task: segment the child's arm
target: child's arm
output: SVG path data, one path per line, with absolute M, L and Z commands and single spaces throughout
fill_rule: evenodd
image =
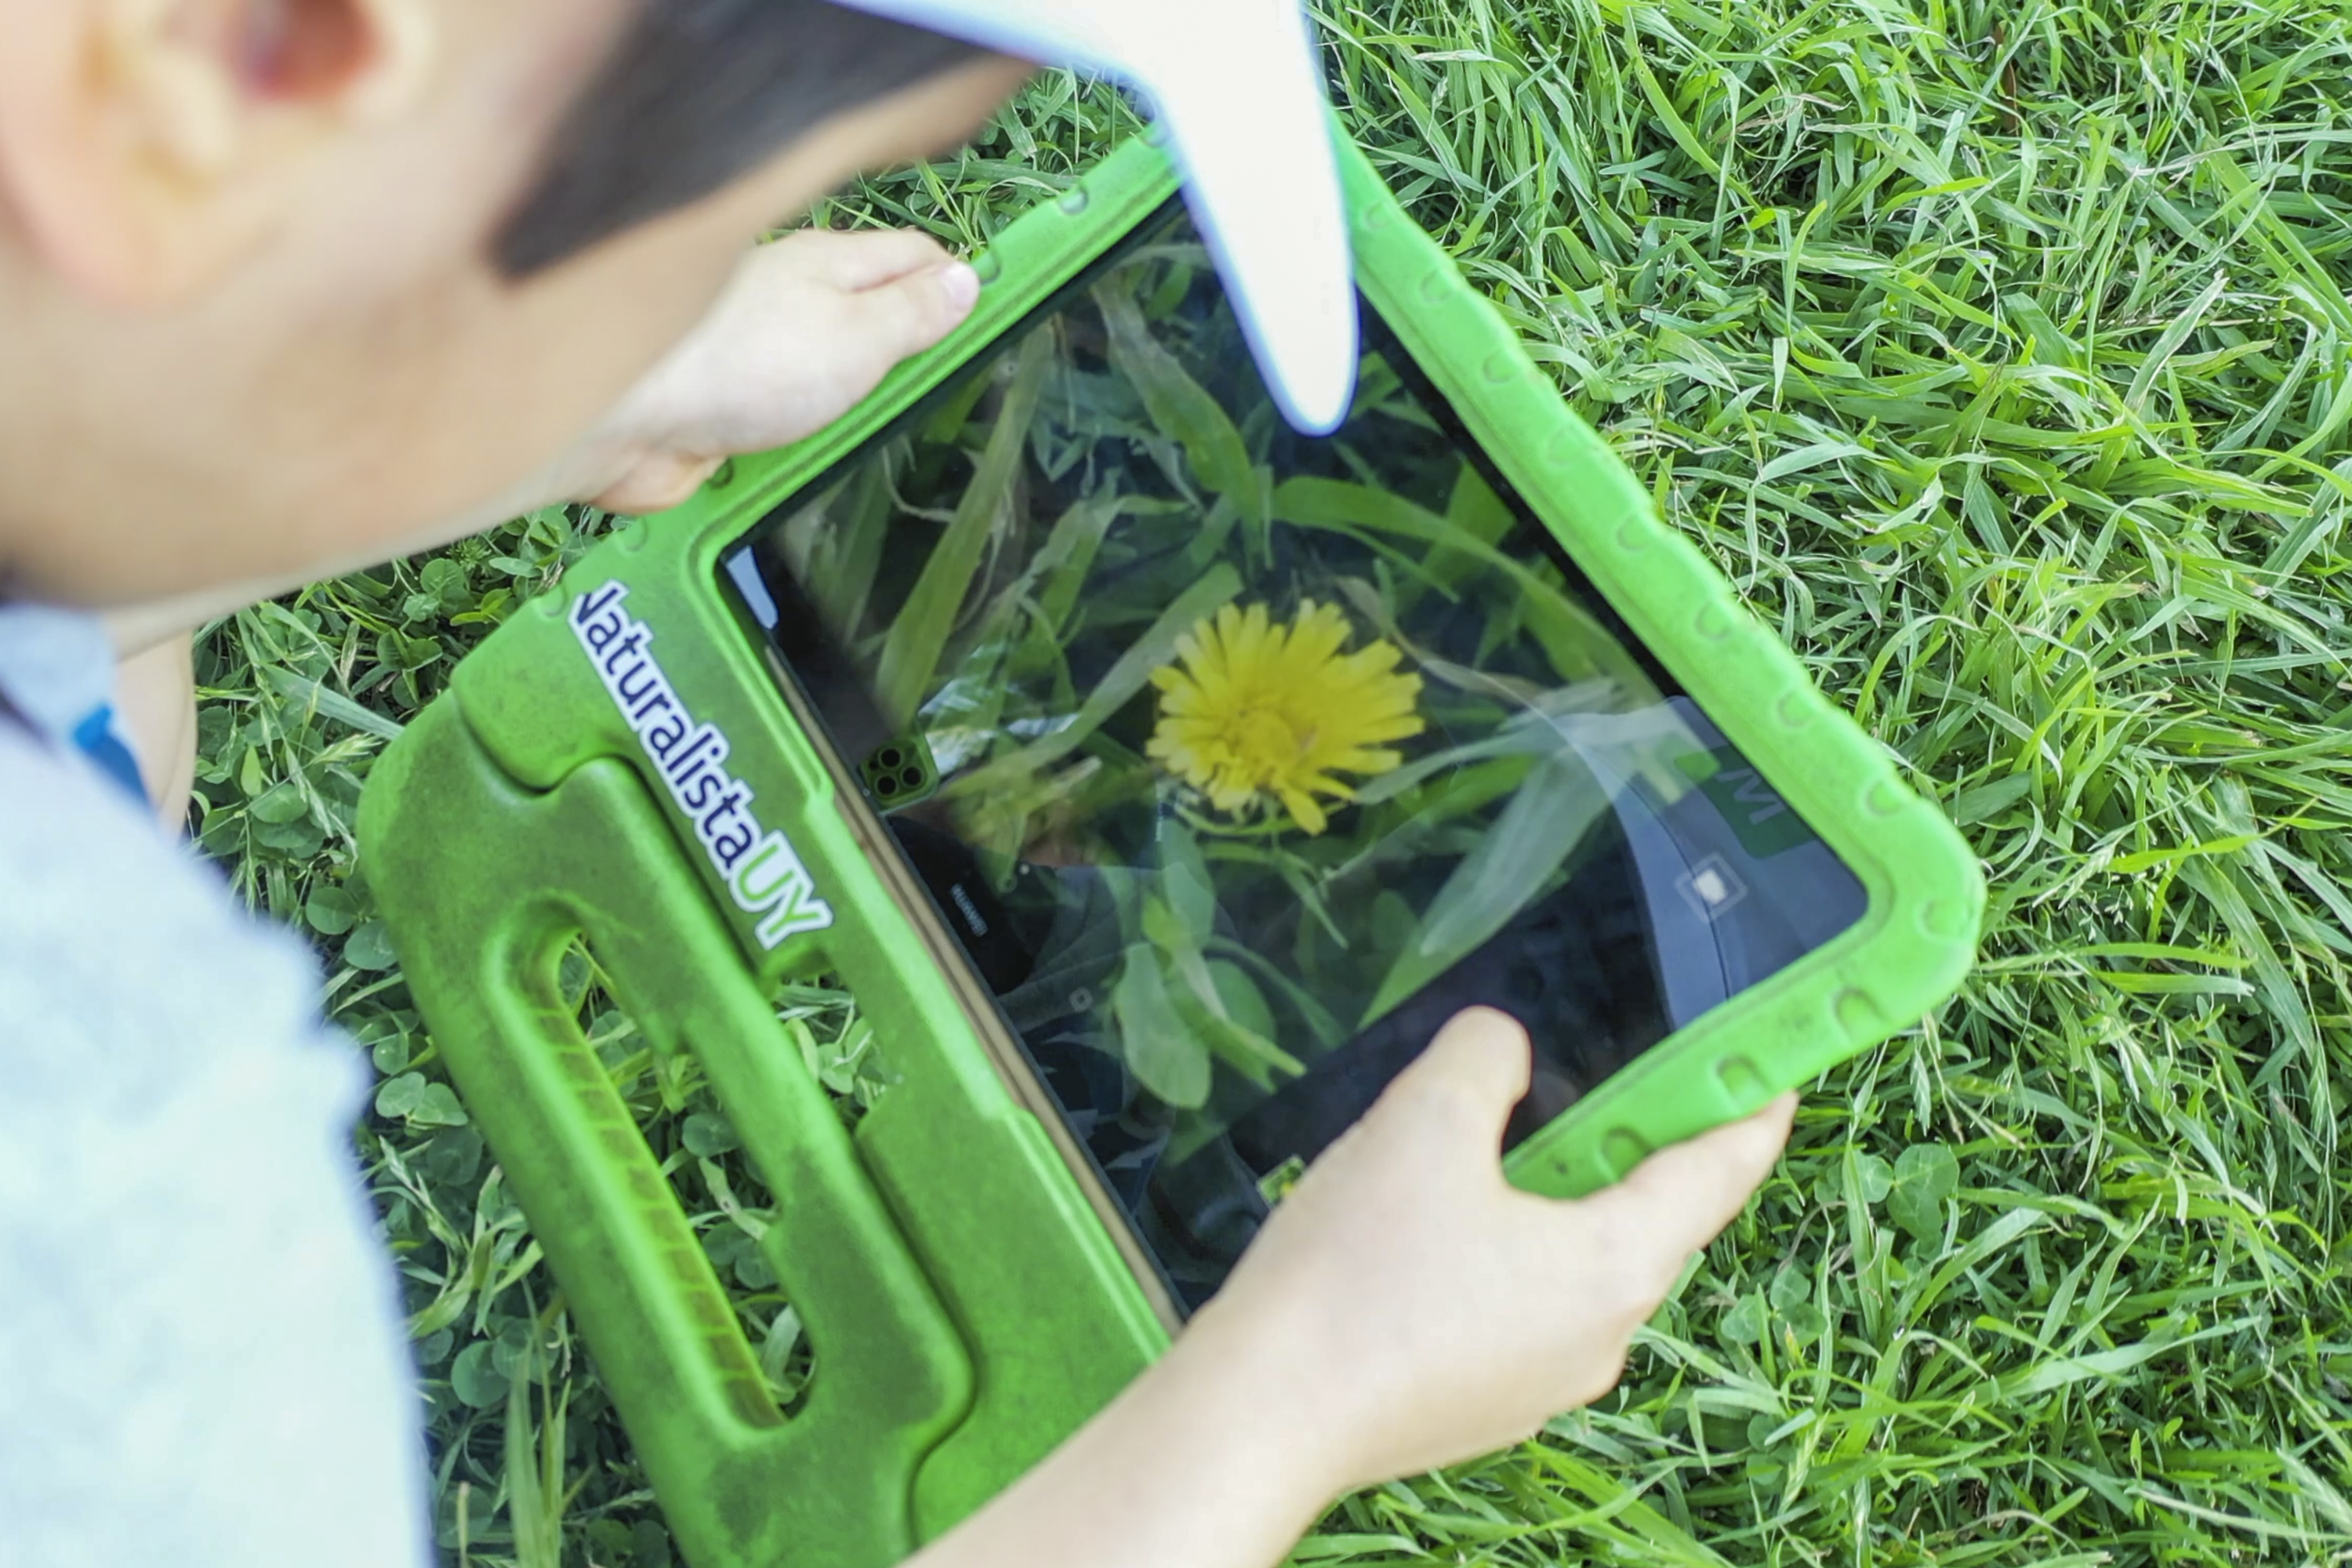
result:
M 192 638 L 183 634 L 126 658 L 118 667 L 115 700 L 118 731 L 128 740 L 158 815 L 166 829 L 176 831 L 187 821 L 197 758 Z
M 1527 1436 L 1558 1412 L 1598 1398 L 1617 1382 L 1632 1335 L 1658 1306 L 1690 1257 L 1735 1216 L 1777 1158 L 1790 1130 L 1793 1096 L 1748 1120 L 1655 1156 L 1618 1186 L 1577 1204 L 1540 1200 L 1506 1185 L 1496 1156 L 1502 1125 L 1529 1079 L 1528 1042 L 1510 1020 L 1484 1011 L 1461 1017 L 1282 1205 L 1223 1292 L 1199 1314 L 1174 1349 L 1057 1454 L 981 1514 L 916 1558 L 913 1568 L 1263 1568 L 1278 1562 L 1334 1498 L 1349 1489 L 1474 1456 Z

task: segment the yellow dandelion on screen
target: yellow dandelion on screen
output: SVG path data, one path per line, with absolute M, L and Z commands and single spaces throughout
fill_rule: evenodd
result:
M 1425 728 L 1417 710 L 1421 679 L 1396 671 L 1401 650 L 1383 639 L 1343 654 L 1350 626 L 1339 608 L 1307 601 L 1288 624 L 1274 624 L 1263 604 L 1242 610 L 1229 605 L 1177 640 L 1178 660 L 1153 672 L 1161 714 L 1147 754 L 1206 796 L 1217 809 L 1237 817 L 1272 798 L 1308 834 L 1320 834 L 1328 824 L 1324 799 L 1343 803 L 1355 798 L 1342 773 L 1369 778 L 1395 769 L 1404 759 L 1383 744 L 1417 735 Z

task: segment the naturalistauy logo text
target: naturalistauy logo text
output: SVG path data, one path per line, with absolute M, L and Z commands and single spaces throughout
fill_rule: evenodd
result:
M 596 672 L 677 804 L 739 908 L 761 920 L 755 931 L 763 947 L 772 950 L 792 937 L 829 928 L 835 916 L 789 839 L 781 832 L 764 831 L 753 815 L 753 792 L 723 766 L 731 750 L 728 738 L 712 724 L 698 722 L 687 710 L 652 654 L 653 630 L 624 610 L 626 585 L 613 582 L 580 598 L 570 622 Z

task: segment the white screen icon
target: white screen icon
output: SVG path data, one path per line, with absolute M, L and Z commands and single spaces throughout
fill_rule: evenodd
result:
M 1678 880 L 1677 887 L 1693 908 L 1706 919 L 1715 921 L 1744 900 L 1749 890 L 1719 855 L 1709 855 Z

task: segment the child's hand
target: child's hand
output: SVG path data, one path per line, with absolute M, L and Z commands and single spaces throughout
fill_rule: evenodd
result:
M 1176 1346 L 1084 1431 L 1007 1493 L 918 1557 L 909 1568 L 1261 1568 L 1275 1563 L 1337 1493 L 1504 1447 L 1614 1384 L 1634 1331 L 1656 1309 L 1688 1258 L 1735 1215 L 1777 1157 L 1791 1124 L 1793 1096 L 1751 1119 L 1654 1156 L 1617 1186 L 1576 1204 L 1538 1199 L 1507 1185 L 1497 1156 L 1506 1119 L 1529 1081 L 1526 1035 L 1507 1017 L 1481 1010 L 1461 1016 L 1286 1199 L 1223 1290 L 1198 1313 Z
M 935 344 L 969 315 L 981 289 L 978 277 L 927 236 L 908 231 L 831 232 L 811 229 L 755 250 L 706 321 L 635 389 L 589 445 L 597 453 L 583 497 L 617 513 L 665 510 L 688 499 L 729 455 L 775 448 L 813 434 L 855 405 L 899 362 Z
M 1620 1377 L 1632 1334 L 1656 1309 L 1691 1256 L 1734 1217 L 1779 1157 L 1792 1122 L 1793 1095 L 1753 1118 L 1654 1155 L 1618 1185 L 1578 1203 L 1538 1198 L 1507 1185 L 1497 1156 L 1504 1123 L 1530 1080 L 1527 1036 L 1506 1016 L 1480 1010 L 1458 1017 L 1357 1129 L 1332 1148 L 1280 1206 L 1223 1291 L 1194 1321 L 1187 1349 L 1233 1356 L 1268 1377 L 1264 1412 L 1324 1451 L 1335 1491 L 1470 1458 L 1527 1437 L 1555 1415 L 1603 1395 Z

